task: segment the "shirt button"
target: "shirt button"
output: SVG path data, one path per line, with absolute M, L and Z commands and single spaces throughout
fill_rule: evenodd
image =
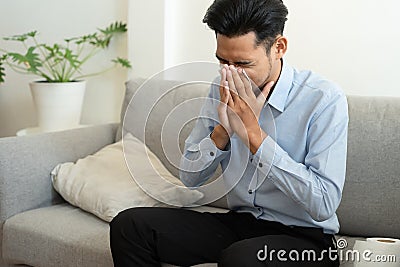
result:
M 263 165 L 260 161 L 259 166 L 261 169 L 263 166 Z
M 249 190 L 248 193 L 251 194 L 254 192 L 251 190 Z
M 214 152 L 210 152 L 210 156 L 214 156 Z

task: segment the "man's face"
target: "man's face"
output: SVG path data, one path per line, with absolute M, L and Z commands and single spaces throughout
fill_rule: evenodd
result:
M 269 81 L 275 80 L 279 77 L 280 69 L 280 58 L 275 57 L 274 47 L 271 48 L 271 52 L 267 55 L 265 46 L 263 44 L 256 46 L 256 36 L 254 32 L 249 32 L 247 34 L 231 38 L 217 33 L 217 45 L 216 56 L 221 64 L 225 64 L 232 65 L 243 68 L 250 78 L 258 87 Z

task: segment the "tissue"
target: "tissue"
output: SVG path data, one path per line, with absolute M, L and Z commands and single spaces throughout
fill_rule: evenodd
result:
M 357 240 L 353 248 L 353 251 L 358 251 L 360 256 L 358 261 L 355 262 L 354 267 L 368 267 L 372 266 L 379 267 L 400 267 L 400 240 L 391 238 L 381 238 L 377 237 L 375 238 L 367 238 L 366 241 L 361 241 Z

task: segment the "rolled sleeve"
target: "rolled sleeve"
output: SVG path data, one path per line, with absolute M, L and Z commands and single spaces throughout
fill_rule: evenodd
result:
M 181 163 L 180 177 L 183 183 L 187 186 L 192 186 L 190 187 L 198 186 L 202 184 L 206 181 L 213 175 L 219 164 L 230 152 L 230 150 L 221 150 L 217 148 L 213 141 L 210 137 L 206 137 L 197 144 L 192 144 L 188 145 L 184 155 L 182 158 Z

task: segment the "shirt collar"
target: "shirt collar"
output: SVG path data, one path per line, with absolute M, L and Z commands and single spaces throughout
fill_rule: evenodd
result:
M 282 59 L 282 70 L 280 76 L 270 97 L 268 101 L 268 104 L 272 106 L 281 112 L 283 112 L 285 107 L 286 101 L 288 97 L 292 84 L 294 75 L 294 71 L 292 67 L 286 64 L 286 61 Z

